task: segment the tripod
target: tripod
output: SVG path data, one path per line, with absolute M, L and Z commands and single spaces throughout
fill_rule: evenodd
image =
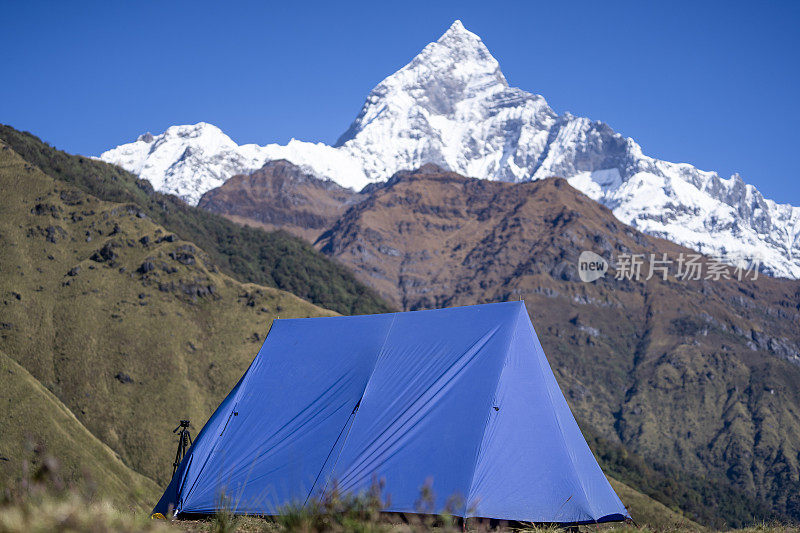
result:
M 181 420 L 179 426 L 174 429 L 172 433 L 178 433 L 178 446 L 175 461 L 173 464 L 173 477 L 178 467 L 185 455 L 187 448 L 192 445 L 192 441 L 189 430 L 190 422 L 189 420 Z

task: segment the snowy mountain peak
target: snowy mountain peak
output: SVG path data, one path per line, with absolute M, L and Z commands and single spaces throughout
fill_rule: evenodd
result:
M 519 180 L 530 175 L 517 164 L 505 166 L 504 161 L 517 158 L 517 154 L 509 152 L 504 148 L 512 148 L 503 139 L 510 121 L 524 128 L 525 124 L 551 120 L 555 117 L 543 98 L 509 87 L 498 63 L 478 36 L 464 28 L 457 20 L 438 40 L 428 45 L 405 66 L 379 83 L 370 93 L 356 119 L 337 142 L 336 146 L 359 155 L 367 178 L 371 181 L 384 179 L 398 170 L 417 167 L 429 162 L 474 176 L 490 176 L 502 179 Z M 476 146 L 485 144 L 492 156 L 475 164 L 467 160 L 469 154 L 463 150 L 465 145 Z
M 423 51 L 430 48 L 443 47 L 449 48 L 453 51 L 459 51 L 468 54 L 476 55 L 496 62 L 478 35 L 466 29 L 460 20 L 456 19 L 452 24 L 440 37 L 439 39 L 426 46 Z
M 516 182 L 560 175 L 590 197 L 610 208 L 619 219 L 645 232 L 671 240 L 711 255 L 759 257 L 771 274 L 800 278 L 800 208 L 766 199 L 737 175 L 726 179 L 713 172 L 702 171 L 686 163 L 672 163 L 647 157 L 633 139 L 625 138 L 603 123 L 565 113 L 558 116 L 541 96 L 508 86 L 499 65 L 480 38 L 456 20 L 439 39 L 429 44 L 405 66 L 379 83 L 369 94 L 358 116 L 334 146 L 293 140 L 286 145 L 237 145 L 217 127 L 206 123 L 171 127 L 160 135 L 144 134 L 136 141 L 105 152 L 100 157 L 148 179 L 160 190 L 174 193 L 195 204 L 203 193 L 218 186 L 234 174 L 256 170 L 270 160 L 285 159 L 301 167 L 306 173 L 333 180 L 346 187 L 359 189 L 371 182 L 386 180 L 398 170 L 415 169 L 429 162 L 467 176 Z
M 233 143 L 233 141 L 216 126 L 205 122 L 200 122 L 192 125 L 183 125 L 171 126 L 164 132 L 163 137 L 168 138 L 197 139 L 203 139 L 214 142 Z
M 254 145 L 239 146 L 216 126 L 203 122 L 191 125 L 170 126 L 164 133 L 155 136 L 148 132 L 140 136 L 136 142 L 120 146 L 101 154 L 103 160 L 117 164 L 151 182 L 156 189 L 175 193 L 195 204 L 206 188 L 219 186 L 229 177 L 244 166 L 255 164 L 253 158 L 259 159 L 253 149 Z
M 440 40 L 449 34 L 466 33 L 478 37 L 477 35 L 473 34 L 466 29 L 460 19 L 455 19 L 454 21 L 445 33 L 440 38 Z
M 506 81 L 500 70 L 499 64 L 489 51 L 479 36 L 467 30 L 463 25 L 460 20 L 456 20 L 438 40 L 430 44 L 408 64 L 413 68 L 424 64 L 429 68 L 438 70 L 440 74 L 447 74 L 449 69 L 461 71 L 449 73 L 463 76 L 490 76 L 507 87 Z
M 458 79 L 469 85 L 476 85 L 484 83 L 497 83 L 505 87 L 509 86 L 500 69 L 499 63 L 492 55 L 479 36 L 469 31 L 457 20 L 438 40 L 428 45 L 407 65 L 405 69 L 413 69 L 434 71 L 441 76 Z

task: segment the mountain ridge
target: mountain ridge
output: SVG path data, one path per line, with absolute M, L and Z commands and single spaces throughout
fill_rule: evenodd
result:
M 612 209 L 618 219 L 649 234 L 666 238 L 699 251 L 724 257 L 730 264 L 742 259 L 757 260 L 770 275 L 800 278 L 800 207 L 775 203 L 736 175 L 727 179 L 684 163 L 671 163 L 646 156 L 633 139 L 622 136 L 602 122 L 554 112 L 543 97 L 508 85 L 497 63 L 479 37 L 456 21 L 438 40 L 425 47 L 411 62 L 379 83 L 369 94 L 358 116 L 334 146 L 293 140 L 286 145 L 237 145 L 217 128 L 206 123 L 171 127 L 163 134 L 141 136 L 138 141 L 103 152 L 100 158 L 123 167 L 151 181 L 156 189 L 170 191 L 195 204 L 203 193 L 222 184 L 230 176 L 256 170 L 269 160 L 286 159 L 315 175 L 358 190 L 372 182 L 386 180 L 397 171 L 411 169 L 430 162 L 467 176 L 508 181 L 524 181 L 556 176 L 567 178 L 573 186 Z
M 206 192 L 199 200 L 198 207 L 222 214 L 235 222 L 261 227 L 268 230 L 285 230 L 313 243 L 322 232 L 328 229 L 338 217 L 342 215 L 348 206 L 358 202 L 363 196 L 333 182 L 320 180 L 285 160 L 268 161 L 262 168 L 249 174 L 237 174 L 226 181 L 222 186 Z

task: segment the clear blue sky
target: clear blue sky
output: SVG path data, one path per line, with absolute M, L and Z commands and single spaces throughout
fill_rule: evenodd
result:
M 316 4 L 249 2 L 120 2 L 74 3 L 3 2 L 2 65 L 0 80 L 0 121 L 31 132 L 70 152 L 94 155 L 147 131 L 160 132 L 170 125 L 206 121 L 218 125 L 238 143 L 285 142 L 292 137 L 333 143 L 356 115 L 367 93 L 376 83 L 405 64 L 428 42 L 437 39 L 456 17 L 484 39 L 512 85 L 544 95 L 554 109 L 605 121 L 622 134 L 636 138 L 647 154 L 672 161 L 685 161 L 727 176 L 736 171 L 775 200 L 800 204 L 800 181 L 796 161 L 800 103 L 800 2 L 743 3 L 735 2 L 451 2 L 426 2 L 323 2 Z

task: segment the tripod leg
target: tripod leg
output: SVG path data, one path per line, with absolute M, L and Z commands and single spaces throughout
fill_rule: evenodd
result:
M 187 432 L 185 428 L 182 432 L 181 437 L 181 458 L 182 460 L 185 455 L 187 446 L 186 445 L 186 434 Z
M 175 461 L 173 464 L 173 473 L 172 475 L 174 476 L 177 469 L 182 459 L 182 455 L 181 450 L 182 452 L 182 438 L 181 438 L 176 454 Z

